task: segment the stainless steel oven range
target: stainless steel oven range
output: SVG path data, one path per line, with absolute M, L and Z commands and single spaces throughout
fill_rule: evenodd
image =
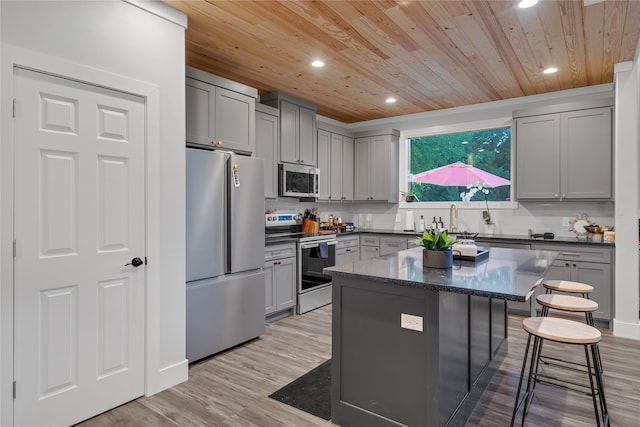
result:
M 297 282 L 296 286 L 297 292 L 296 313 L 301 314 L 330 303 L 332 298 L 331 277 L 323 274 L 323 268 L 335 265 L 335 255 L 337 240 L 335 234 L 317 234 L 305 233 L 301 232 L 302 215 L 294 212 L 276 212 L 265 215 L 265 243 L 291 240 L 297 242 Z
M 322 306 L 331 303 L 332 299 L 332 287 L 331 276 L 323 274 L 323 268 L 335 266 L 335 254 L 337 242 L 335 233 L 328 235 L 312 235 L 299 238 L 298 245 L 298 258 L 297 313 L 301 314 Z

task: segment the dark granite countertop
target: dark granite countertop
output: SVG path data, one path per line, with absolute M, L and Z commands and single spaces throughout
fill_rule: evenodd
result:
M 452 269 L 423 268 L 422 248 L 418 247 L 372 259 L 326 268 L 324 272 L 335 277 L 345 277 L 360 278 L 402 286 L 409 286 L 431 290 L 452 292 L 524 302 L 529 298 L 535 288 L 540 282 L 546 270 L 560 252 L 550 251 L 491 248 L 488 258 L 477 262 L 455 260 Z
M 530 238 L 528 235 L 520 235 L 500 234 L 498 235 L 480 234 L 476 237 L 476 241 L 515 243 L 520 243 L 531 244 L 535 243 L 554 244 L 566 244 L 595 245 L 615 248 L 615 242 L 595 241 L 584 237 L 566 236 L 557 236 L 553 239 Z M 339 233 L 337 237 L 347 234 L 377 234 L 400 235 L 405 235 L 408 237 L 423 235 L 414 231 L 393 230 L 389 229 L 363 228 L 359 228 L 354 231 Z M 455 236 L 460 233 L 452 233 L 451 236 Z

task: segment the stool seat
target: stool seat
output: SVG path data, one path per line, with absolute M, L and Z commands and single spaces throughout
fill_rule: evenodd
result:
M 584 294 L 593 292 L 594 289 L 593 286 L 583 283 L 571 281 L 563 280 L 545 280 L 542 287 L 556 291 L 572 293 L 580 293 Z
M 598 343 L 601 339 L 601 334 L 599 330 L 593 327 L 583 323 L 560 318 L 544 317 L 530 317 L 523 320 L 523 328 L 532 335 L 558 342 L 570 344 L 581 344 L 581 345 Z
M 537 302 L 542 305 L 550 308 L 574 312 L 592 312 L 598 310 L 598 303 L 592 300 L 570 295 L 554 294 L 542 294 L 536 297 Z

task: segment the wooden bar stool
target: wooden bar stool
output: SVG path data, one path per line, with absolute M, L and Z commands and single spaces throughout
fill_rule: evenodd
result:
M 547 340 L 570 345 L 582 345 L 584 349 L 587 368 L 586 374 L 588 378 L 597 422 L 597 426 L 601 426 L 601 420 L 605 427 L 610 425 L 602 379 L 599 359 L 597 355 L 597 348 L 601 338 L 601 334 L 599 330 L 587 324 L 566 319 L 550 317 L 530 317 L 523 320 L 523 327 L 528 336 L 511 422 L 511 426 L 513 427 L 518 411 L 524 403 L 522 418 L 522 425 L 524 425 L 526 415 L 534 395 L 538 374 L 538 367 L 542 342 Z M 532 337 L 535 337 L 531 354 L 526 390 L 521 398 L 520 396 Z
M 594 288 L 590 285 L 584 283 L 571 281 L 561 280 L 546 280 L 543 282 L 543 286 L 546 290 L 546 293 L 551 293 L 554 291 L 563 292 L 571 294 L 581 294 L 583 298 L 589 299 L 589 294 L 593 292 Z
M 592 300 L 570 295 L 546 293 L 536 297 L 536 301 L 542 306 L 541 315 L 543 317 L 547 317 L 550 309 L 554 309 L 571 313 L 584 313 L 586 322 L 590 326 L 595 327 L 593 316 L 593 314 L 598 308 L 598 303 Z M 601 359 L 599 349 L 597 349 L 597 356 L 600 363 L 600 369 L 602 369 Z M 586 287 L 581 287 L 580 291 L 587 289 Z M 574 282 L 568 282 L 571 283 L 575 283 L 579 285 L 585 285 Z

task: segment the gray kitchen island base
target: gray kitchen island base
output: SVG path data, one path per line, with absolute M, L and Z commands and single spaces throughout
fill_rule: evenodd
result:
M 502 299 L 408 286 L 404 286 L 361 278 L 333 275 L 333 343 L 331 399 L 332 422 L 343 427 L 412 426 L 463 426 L 505 356 L 507 348 L 507 324 L 506 301 Z

